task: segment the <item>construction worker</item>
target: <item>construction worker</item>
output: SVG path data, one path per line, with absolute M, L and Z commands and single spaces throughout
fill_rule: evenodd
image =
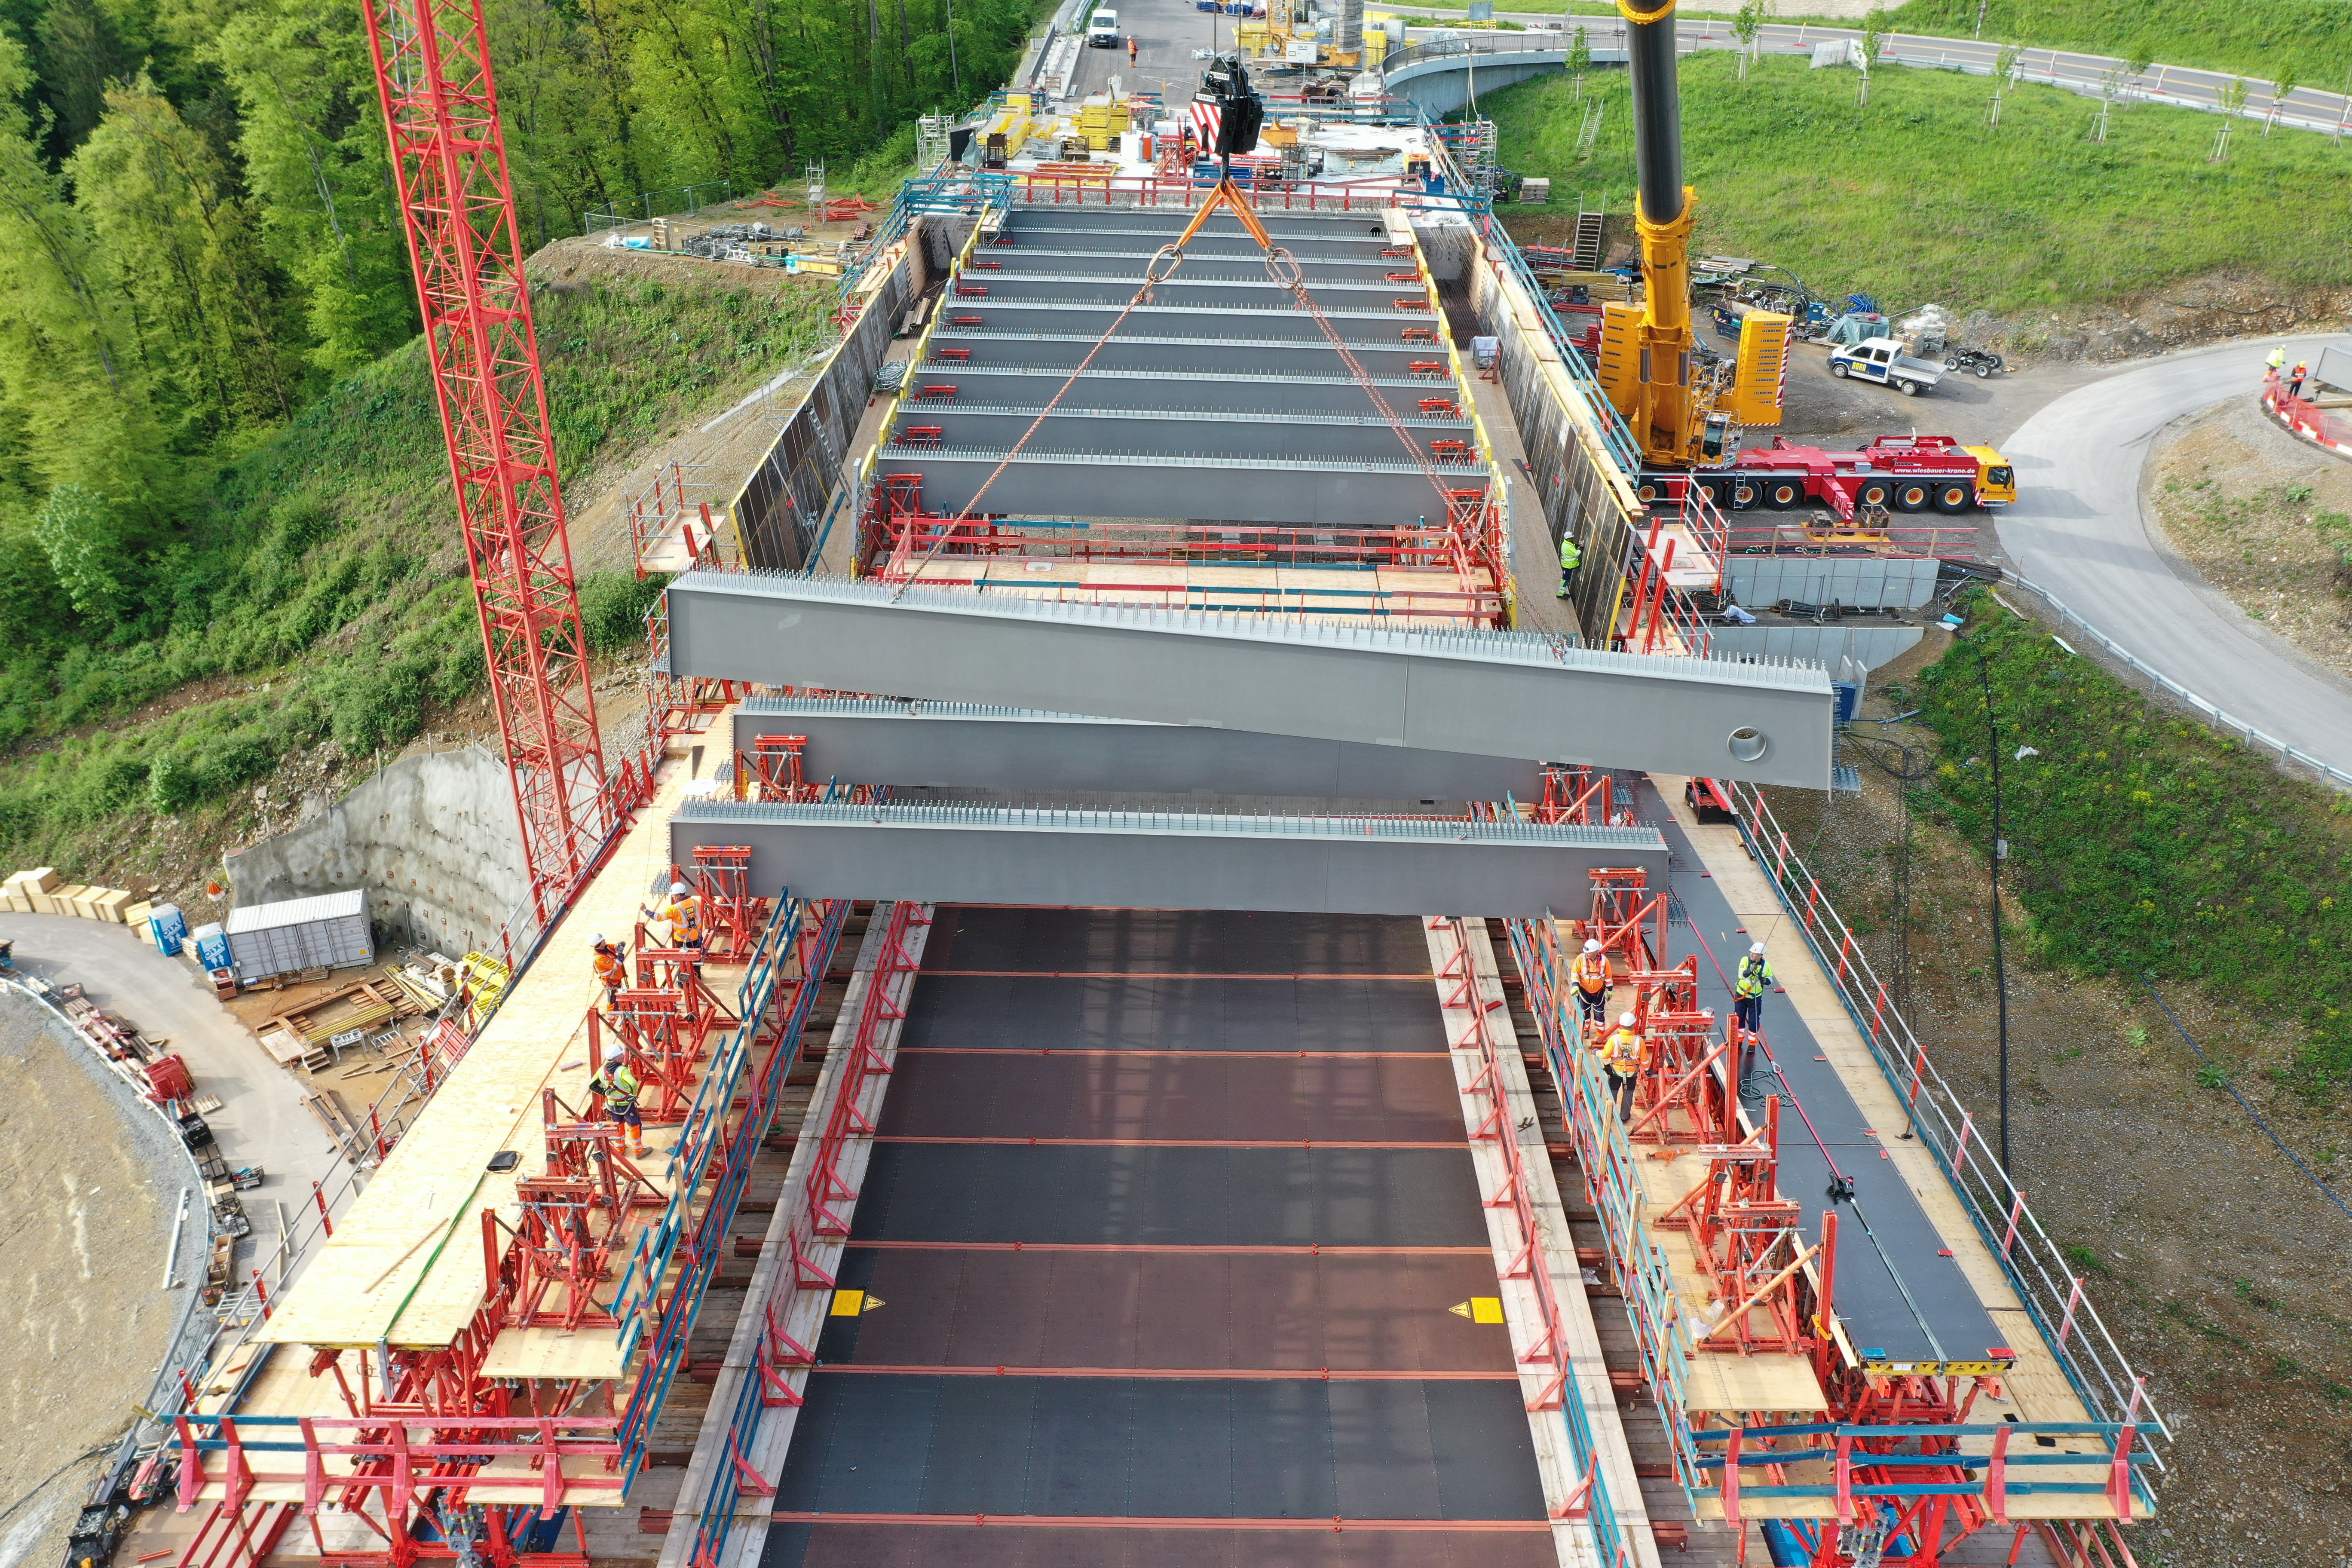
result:
M 1582 1023 L 1588 1027 L 1603 1020 L 1613 984 L 1607 957 L 1597 940 L 1588 939 L 1571 966 L 1571 978 L 1576 984 Z
M 616 1006 L 618 991 L 626 984 L 625 954 L 600 933 L 593 940 L 592 964 L 596 978 L 605 990 L 605 1005 L 608 1011 Z
M 1564 531 L 1560 542 L 1559 559 L 1561 575 L 1557 597 L 1562 599 L 1570 598 L 1574 576 L 1580 564 L 1581 559 L 1580 548 L 1571 535 Z
M 606 1116 L 624 1129 L 631 1156 L 642 1159 L 649 1152 L 644 1140 L 642 1115 L 637 1103 L 643 1082 L 627 1065 L 625 1050 L 615 1045 L 606 1050 L 602 1076 L 590 1081 L 589 1091 L 603 1095 Z
M 2294 365 L 2288 378 L 2289 396 L 2300 398 L 2302 386 L 2308 374 L 2307 363 L 2298 360 Z
M 1139 41 L 1135 37 L 1129 36 L 1126 41 L 1131 68 L 1138 63 L 1139 54 Z
M 1738 967 L 1734 975 L 1735 1016 L 1740 1027 L 1751 1033 L 1760 1032 L 1760 1010 L 1763 994 L 1776 982 L 1762 942 L 1755 942 Z
M 703 934 L 700 919 L 699 902 L 684 881 L 674 881 L 671 885 L 667 902 L 659 909 L 644 910 L 647 917 L 666 926 L 668 944 L 673 949 L 691 951 L 698 955 L 703 946 Z M 700 964 L 696 963 L 689 966 L 698 974 Z
M 1636 1086 L 1641 1072 L 1647 1064 L 1648 1047 L 1644 1037 L 1638 1031 L 1635 1014 L 1628 1011 L 1621 1016 L 1617 1028 L 1603 1037 L 1598 1047 L 1612 1098 L 1619 1106 L 1621 1122 L 1631 1122 Z
M 2265 362 L 2268 375 L 2273 378 L 2278 377 L 2282 373 L 2286 363 L 2284 344 L 2273 347 Z

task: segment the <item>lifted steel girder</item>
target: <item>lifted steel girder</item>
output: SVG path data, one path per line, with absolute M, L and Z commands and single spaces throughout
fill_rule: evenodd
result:
M 1348 366 L 1326 341 L 1280 341 L 1213 335 L 1213 322 L 1185 321 L 1142 331 L 1131 321 L 1118 335 L 1100 343 L 1089 370 L 1153 371 L 1174 378 L 1196 373 L 1212 377 L 1227 374 L 1348 375 Z M 992 310 L 965 312 L 981 315 L 981 327 L 960 330 L 951 318 L 934 331 L 929 342 L 935 357 L 919 366 L 911 381 L 954 383 L 961 364 L 936 358 L 941 348 L 970 348 L 972 368 L 1006 365 L 1072 370 L 1097 347 L 1098 336 L 1079 334 L 1054 308 L 1007 303 Z M 1443 349 L 1433 343 L 1354 336 L 1342 332 L 1349 352 L 1369 375 L 1382 379 L 1408 378 L 1412 363 L 1446 360 Z
M 933 513 L 959 514 L 987 483 L 986 510 L 1013 515 L 1153 519 L 1179 510 L 1186 517 L 1307 528 L 1403 529 L 1445 519 L 1447 501 L 1425 473 L 1398 451 L 1393 462 L 1362 458 L 1242 459 L 1209 452 L 1188 456 L 1026 452 L 1005 461 L 1001 451 L 963 452 L 894 447 L 882 449 L 875 473 L 920 473 L 923 507 Z M 1435 470 L 1447 487 L 1481 490 L 1488 476 L 1482 465 L 1452 465 Z M 916 405 L 901 416 L 908 424 L 925 423 Z
M 1541 774 L 1532 761 L 959 703 L 887 701 L 876 700 L 753 698 L 734 711 L 732 742 L 738 752 L 751 752 L 762 736 L 799 734 L 807 738 L 803 773 L 810 779 L 854 784 L 985 790 L 1224 795 L 1414 801 L 1534 799 L 1541 790 Z
M 954 403 L 907 402 L 899 410 L 894 432 L 902 441 L 912 428 L 936 429 L 945 448 L 1003 455 L 1021 442 L 1023 457 L 1051 455 L 1207 458 L 1254 464 L 1281 462 L 1351 466 L 1368 461 L 1412 465 L 1420 458 L 1437 462 L 1432 444 L 1442 440 L 1475 447 L 1477 435 L 1466 418 L 1421 417 L 1416 404 L 1406 401 L 1394 427 L 1367 408 L 1362 415 L 1299 415 L 1276 421 L 1248 411 L 1098 410 L 1084 407 L 1075 393 L 1042 421 L 1035 410 L 998 411 L 963 406 L 974 399 L 961 386 Z M 1148 516 L 1166 515 L 1167 495 L 1155 492 Z M 885 462 L 893 460 L 896 446 L 885 450 Z M 1423 485 L 1424 498 L 1434 504 L 1434 493 Z
M 1415 915 L 1435 912 L 1537 919 L 1585 895 L 1594 868 L 1638 866 L 1664 880 L 1666 845 L 1654 829 L 1570 827 L 1435 818 L 1261 817 L 955 805 L 686 805 L 670 821 L 672 859 L 688 865 L 698 846 L 749 846 L 751 886 L 787 887 L 799 898 L 907 900 L 929 902 Z
M 1153 610 L 1093 603 L 1065 603 L 794 574 L 697 572 L 681 575 L 668 587 L 671 673 L 1022 707 L 1391 746 L 1746 779 L 1759 783 L 1827 789 L 1831 778 L 1832 685 L 1819 667 L 1593 651 L 1537 634 L 1392 628 L 1370 623 Z

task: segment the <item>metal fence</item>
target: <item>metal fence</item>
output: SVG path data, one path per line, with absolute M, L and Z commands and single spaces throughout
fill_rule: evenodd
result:
M 583 234 L 591 236 L 663 216 L 698 215 L 704 207 L 731 201 L 735 195 L 730 179 L 721 179 L 698 184 L 643 193 L 625 204 L 617 202 L 607 209 L 587 209 L 583 216 Z

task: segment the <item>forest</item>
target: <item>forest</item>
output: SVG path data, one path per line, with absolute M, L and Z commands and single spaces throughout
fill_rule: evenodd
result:
M 67 650 L 127 649 L 204 630 L 243 588 L 238 563 L 268 532 L 271 498 L 243 482 L 238 467 L 335 384 L 409 342 L 418 329 L 360 5 L 352 0 L 0 0 L 0 617 L 15 717 L 0 745 L 43 727 L 22 705 Z M 580 231 L 584 210 L 629 206 L 644 192 L 725 178 L 740 193 L 799 178 L 807 161 L 904 160 L 916 114 L 972 103 L 1005 79 L 1024 47 L 1033 0 L 483 0 L 525 247 Z

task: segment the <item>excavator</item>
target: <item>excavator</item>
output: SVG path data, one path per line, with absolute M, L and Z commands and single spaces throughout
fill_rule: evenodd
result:
M 1616 0 L 1626 23 L 1638 182 L 1636 225 L 1645 296 L 1641 305 L 1612 304 L 1604 308 L 1596 370 L 1602 388 L 1627 425 L 1644 468 L 1686 469 L 1721 467 L 1731 460 L 1738 427 L 1780 425 L 1792 317 L 1758 310 L 1744 317 L 1733 361 L 1701 367 L 1691 314 L 1690 239 L 1697 210 L 1696 193 L 1683 182 L 1674 0 Z

